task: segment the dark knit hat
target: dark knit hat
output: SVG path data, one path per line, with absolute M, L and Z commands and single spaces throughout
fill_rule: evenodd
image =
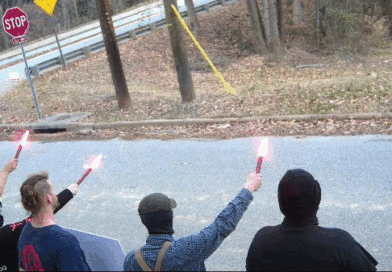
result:
M 143 198 L 139 205 L 139 206 L 138 210 L 139 214 L 147 214 L 157 212 L 165 212 L 170 211 L 176 207 L 177 205 L 174 199 L 169 199 L 166 195 L 159 193 L 153 193 Z
M 319 182 L 309 173 L 307 171 L 300 169 L 288 170 L 279 183 L 278 192 L 278 199 L 281 212 L 288 218 L 295 221 L 303 221 L 316 216 L 321 199 L 321 190 Z

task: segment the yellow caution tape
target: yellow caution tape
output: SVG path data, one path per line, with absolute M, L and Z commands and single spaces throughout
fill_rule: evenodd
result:
M 176 7 L 172 4 L 171 6 L 180 21 L 182 25 L 190 36 L 206 60 L 210 65 L 213 70 L 222 83 L 226 89 L 226 90 L 240 99 L 236 94 L 235 90 L 225 81 L 223 77 L 216 68 L 210 60 L 205 52 L 196 39 L 191 32 L 187 26 L 185 22 L 178 11 L 177 11 Z

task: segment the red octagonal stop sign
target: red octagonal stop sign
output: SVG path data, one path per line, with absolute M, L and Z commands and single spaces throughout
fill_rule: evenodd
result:
M 8 9 L 7 10 L 4 15 L 2 20 L 4 29 L 6 32 L 14 38 L 19 38 L 25 35 L 29 27 L 28 18 L 27 14 L 17 7 L 12 8 Z

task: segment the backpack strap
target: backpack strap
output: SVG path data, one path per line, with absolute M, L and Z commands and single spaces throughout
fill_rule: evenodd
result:
M 165 255 L 167 251 L 171 245 L 171 242 L 167 241 L 166 241 L 163 246 L 159 253 L 156 264 L 154 271 L 160 271 L 161 269 L 162 262 Z
M 168 241 L 166 242 L 165 242 L 158 255 L 156 265 L 154 271 L 160 271 L 163 259 L 167 251 L 171 244 L 172 243 Z M 140 267 L 141 267 L 143 271 L 152 271 L 151 269 L 145 261 L 141 253 L 141 249 L 140 249 L 136 251 L 136 259 Z
M 144 271 L 152 271 L 150 267 L 148 266 L 143 257 L 141 253 L 141 249 L 140 249 L 136 251 L 136 259 L 139 265 L 142 269 Z

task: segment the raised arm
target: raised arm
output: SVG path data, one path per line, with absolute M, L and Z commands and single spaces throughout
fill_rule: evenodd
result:
M 182 249 L 177 251 L 183 253 L 183 257 L 185 257 L 185 262 L 189 262 L 196 261 L 201 259 L 205 260 L 216 250 L 227 236 L 234 231 L 236 227 L 253 198 L 252 193 L 258 190 L 261 186 L 261 178 L 260 174 L 251 173 L 248 177 L 243 189 L 239 193 L 226 207 L 218 216 L 211 225 L 210 225 L 197 234 L 181 238 L 175 241 Z
M 78 193 L 78 187 L 80 187 L 76 184 L 72 184 L 66 189 L 57 195 L 60 206 L 54 210 L 54 214 L 56 213 L 66 205 L 73 197 L 75 195 Z
M 15 170 L 16 168 L 18 163 L 18 159 L 11 159 L 3 169 L 0 173 L 0 198 L 3 194 L 3 192 L 8 179 L 9 174 Z

